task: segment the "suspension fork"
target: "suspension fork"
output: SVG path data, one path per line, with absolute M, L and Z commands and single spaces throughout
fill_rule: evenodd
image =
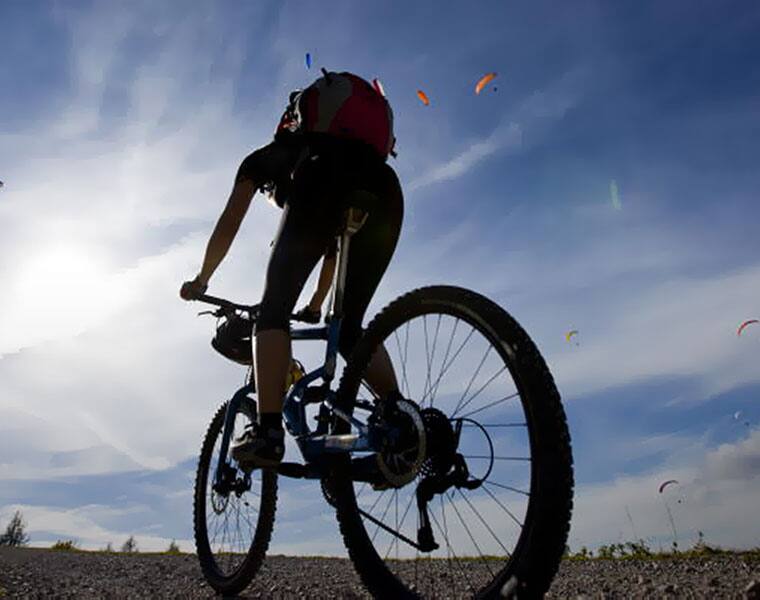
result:
M 234 427 L 235 417 L 241 404 L 248 401 L 248 394 L 254 393 L 254 386 L 249 383 L 238 390 L 230 400 L 227 406 L 223 428 L 222 440 L 218 460 L 217 467 L 214 478 L 214 487 L 222 486 L 224 481 L 227 470 L 231 468 L 227 461 L 227 457 L 232 434 Z M 254 419 L 256 415 L 251 415 Z

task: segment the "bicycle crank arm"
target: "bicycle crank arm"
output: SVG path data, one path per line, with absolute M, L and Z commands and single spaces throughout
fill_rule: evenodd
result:
M 277 467 L 277 473 L 285 477 L 300 479 L 321 479 L 324 475 L 324 471 L 318 465 L 310 463 L 304 464 L 292 462 L 282 462 Z

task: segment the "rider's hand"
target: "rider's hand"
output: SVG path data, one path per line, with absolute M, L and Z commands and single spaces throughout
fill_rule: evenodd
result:
M 198 276 L 191 281 L 188 281 L 182 284 L 180 291 L 180 297 L 186 300 L 192 300 L 197 299 L 200 295 L 204 294 L 208 286 L 208 284 L 204 282 Z

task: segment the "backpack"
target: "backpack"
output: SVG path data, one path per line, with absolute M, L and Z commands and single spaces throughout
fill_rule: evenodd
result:
M 379 86 L 375 87 L 362 78 L 348 72 L 336 73 L 323 70 L 324 76 L 318 79 L 303 91 L 291 94 L 290 105 L 279 125 L 278 131 L 296 132 L 311 136 L 335 138 L 360 142 L 370 147 L 385 161 L 390 153 L 394 156 L 393 114 L 390 106 Z

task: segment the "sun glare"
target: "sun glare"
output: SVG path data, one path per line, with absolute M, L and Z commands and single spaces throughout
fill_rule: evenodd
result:
M 72 244 L 60 244 L 45 248 L 21 264 L 13 293 L 17 315 L 31 319 L 36 326 L 43 326 L 50 335 L 78 332 L 100 314 L 111 293 L 111 279 L 104 263 L 94 251 Z

